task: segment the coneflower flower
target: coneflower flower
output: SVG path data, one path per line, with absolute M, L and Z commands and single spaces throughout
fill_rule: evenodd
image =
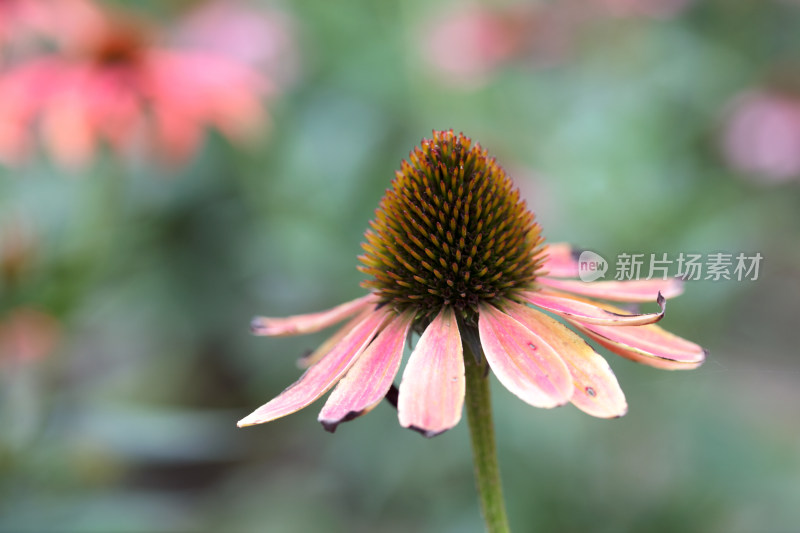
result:
M 407 339 L 412 331 L 421 333 L 403 371 L 396 399 L 400 424 L 431 437 L 455 426 L 460 420 L 465 397 L 465 358 L 474 356 L 479 365 L 485 360 L 503 386 L 534 407 L 551 408 L 570 402 L 592 416 L 610 418 L 626 414 L 626 399 L 608 363 L 572 329 L 620 355 L 662 369 L 690 369 L 702 364 L 706 353 L 700 346 L 673 335 L 654 324 L 664 316 L 665 299 L 682 293 L 679 280 L 602 281 L 590 283 L 565 278 L 576 277 L 579 269 L 572 249 L 564 244 L 545 246 L 538 224 L 503 169 L 478 144 L 451 131 L 436 131 L 402 163 L 366 234 L 360 270 L 371 277 L 362 284 L 370 293 L 324 312 L 281 318 L 255 318 L 251 328 L 256 335 L 278 336 L 311 333 L 348 319 L 343 327 L 302 362 L 309 368 L 295 384 L 239 422 L 239 427 L 268 422 L 306 407 L 336 385 L 318 419 L 331 432 L 340 424 L 368 412 L 393 390 Z M 594 299 L 630 302 L 657 302 L 659 311 L 635 315 Z
M 144 146 L 171 162 L 183 162 L 198 150 L 206 127 L 213 127 L 236 142 L 253 139 L 265 122 L 261 99 L 272 91 L 269 82 L 249 66 L 219 54 L 165 47 L 154 44 L 149 27 L 131 22 L 129 17 L 97 11 L 91 24 L 86 24 L 81 33 L 64 35 L 63 50 L 19 63 L 0 76 L 0 160 L 13 164 L 25 160 L 33 148 L 33 130 L 37 129 L 56 160 L 65 166 L 80 167 L 88 163 L 99 144 L 105 143 L 122 154 Z

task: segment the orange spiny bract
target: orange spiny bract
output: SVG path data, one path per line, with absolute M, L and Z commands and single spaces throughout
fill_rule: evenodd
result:
M 379 296 L 383 302 L 399 310 L 412 308 L 427 314 L 436 312 L 444 306 L 451 306 L 470 315 L 475 314 L 478 303 L 506 297 L 514 290 L 531 286 L 542 261 L 540 229 L 509 177 L 487 152 L 462 134 L 456 135 L 451 131 L 433 131 L 433 139 L 426 139 L 410 153 L 408 161 L 403 161 L 390 188 L 382 199 L 362 245 L 366 253 L 359 258 L 363 264 L 359 269 L 373 278 L 362 283 Z

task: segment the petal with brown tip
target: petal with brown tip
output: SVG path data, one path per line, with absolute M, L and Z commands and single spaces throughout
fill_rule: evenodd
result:
M 608 327 L 591 324 L 583 324 L 571 321 L 579 330 L 609 350 L 619 355 L 637 362 L 658 368 L 672 370 L 692 369 L 698 367 L 704 362 L 707 352 L 699 345 L 673 334 L 654 324 L 641 326 Z
M 654 324 L 638 326 L 607 327 L 602 325 L 583 323 L 579 321 L 569 320 L 577 329 L 614 353 L 643 364 L 658 368 L 675 370 L 696 368 L 704 362 L 707 351 L 699 345 L 673 334 Z M 606 303 L 596 304 L 611 313 L 621 313 L 621 309 Z
M 253 334 L 263 336 L 287 336 L 304 334 L 318 331 L 342 321 L 364 309 L 375 302 L 375 297 L 371 294 L 346 302 L 328 310 L 316 313 L 290 316 L 282 318 L 256 317 L 251 323 L 251 330 Z
M 378 310 L 366 318 L 357 326 L 318 363 L 309 368 L 300 379 L 275 398 L 238 422 L 239 427 L 267 422 L 295 412 L 310 404 L 324 394 L 342 377 L 373 338 L 384 322 L 388 311 Z
M 404 349 L 404 344 L 414 317 L 414 312 L 406 312 L 396 318 L 392 319 L 367 348 L 339 382 L 325 404 L 318 418 L 327 431 L 334 432 L 339 423 L 351 420 L 368 412 L 382 400 L 391 387 L 395 376 L 398 372 Z
M 542 289 L 538 291 L 528 291 L 519 293 L 521 297 L 536 306 L 556 314 L 564 318 L 590 324 L 596 324 L 606 326 L 628 326 L 650 324 L 658 321 L 664 316 L 666 301 L 659 293 L 657 300 L 661 310 L 657 313 L 638 314 L 610 311 L 595 302 Z
M 455 426 L 461 418 L 465 392 L 465 372 L 461 339 L 454 311 L 449 307 L 445 307 L 424 331 L 407 363 L 399 389 L 398 408 L 399 421 L 402 426 L 417 430 L 427 437 L 433 437 Z

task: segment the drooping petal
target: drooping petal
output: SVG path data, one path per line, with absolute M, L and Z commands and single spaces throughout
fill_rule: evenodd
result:
M 570 401 L 578 408 L 590 415 L 603 418 L 622 417 L 627 411 L 627 405 L 624 394 L 613 372 L 604 358 L 596 352 L 580 337 L 561 323 L 542 313 L 524 305 L 509 302 L 504 307 L 509 315 L 537 334 L 558 353 L 566 364 L 572 377 L 574 390 Z
M 546 258 L 542 268 L 546 276 L 555 277 L 574 278 L 578 277 L 578 269 L 577 252 L 568 243 L 556 243 L 547 245 L 545 250 Z
M 399 389 L 398 408 L 399 421 L 402 426 L 417 430 L 427 437 L 433 437 L 455 426 L 461 418 L 465 392 L 465 372 L 461 339 L 454 311 L 449 307 L 445 307 L 424 331 L 407 363 Z
M 118 153 L 123 154 L 130 148 L 135 140 L 135 134 L 143 128 L 146 122 L 145 113 L 137 93 L 137 88 L 130 85 L 129 77 L 122 72 L 115 70 L 99 70 L 85 82 L 91 89 L 92 96 L 90 110 L 92 125 L 98 132 Z
M 373 294 L 369 294 L 322 312 L 280 318 L 256 317 L 251 323 L 251 330 L 255 335 L 270 336 L 284 336 L 297 335 L 315 332 L 340 322 L 364 309 L 375 301 Z
M 622 311 L 617 312 L 607 310 L 598 303 L 583 299 L 542 289 L 537 291 L 528 291 L 519 293 L 521 297 L 536 306 L 568 319 L 576 320 L 583 323 L 607 326 L 628 326 L 650 324 L 658 321 L 664 316 L 666 303 L 665 298 L 659 294 L 657 300 L 661 310 L 657 313 L 639 314 L 629 314 Z
M 659 293 L 665 298 L 670 298 L 678 296 L 683 293 L 683 283 L 679 278 L 643 280 L 617 281 L 603 281 L 585 282 L 577 280 L 563 280 L 540 277 L 536 279 L 540 284 L 557 290 L 605 300 L 636 302 L 648 302 L 656 300 Z
M 96 140 L 97 134 L 90 117 L 94 95 L 89 92 L 85 72 L 76 71 L 64 81 L 64 85 L 58 93 L 53 95 L 41 115 L 42 134 L 45 142 L 51 150 L 55 159 L 65 166 L 75 169 L 86 165 L 91 158 Z
M 173 104 L 157 100 L 151 103 L 151 110 L 153 122 L 153 136 L 158 153 L 164 163 L 175 165 L 186 163 L 192 155 L 196 154 L 203 141 L 204 135 L 203 124 L 190 114 L 181 109 L 181 104 Z
M 157 102 L 181 116 L 186 127 L 199 132 L 207 124 L 217 125 L 222 132 L 236 140 L 250 139 L 257 131 L 263 115 L 260 96 L 266 89 L 266 81 L 247 66 L 229 61 L 214 54 L 183 51 L 179 54 L 163 50 L 151 50 L 148 56 L 148 83 L 147 90 Z M 174 79 L 181 79 L 185 83 L 175 84 Z
M 54 79 L 66 78 L 59 61 L 49 58 L 43 58 L 26 62 L 12 69 L 4 71 L 0 81 L 0 161 L 9 164 L 15 164 L 24 161 L 30 154 L 32 148 L 31 129 L 34 119 L 42 110 L 45 103 L 51 98 L 52 94 L 61 90 L 62 85 L 53 83 Z
M 327 339 L 314 350 L 298 359 L 297 364 L 298 368 L 306 369 L 317 363 L 326 355 L 355 327 L 370 314 L 374 312 L 373 307 L 367 307 L 348 321 L 345 325 L 340 327 L 332 336 Z
M 701 365 L 705 361 L 706 351 L 698 345 L 671 333 L 656 325 L 609 327 L 570 321 L 582 332 L 612 352 L 637 362 L 658 368 L 671 370 L 692 369 Z
M 267 422 L 295 412 L 310 404 L 326 392 L 342 377 L 373 338 L 384 322 L 389 312 L 387 309 L 380 309 L 371 314 L 349 333 L 318 363 L 307 370 L 300 379 L 275 398 L 238 422 L 239 427 Z
M 395 376 L 398 372 L 404 348 L 404 344 L 414 318 L 414 312 L 406 312 L 390 322 L 367 348 L 337 385 L 325 404 L 318 418 L 327 431 L 334 432 L 339 423 L 351 420 L 368 412 L 382 400 L 391 387 Z
M 487 303 L 482 303 L 479 307 L 479 333 L 483 350 L 490 367 L 500 381 L 507 389 L 527 403 L 537 407 L 550 408 L 568 403 L 573 391 L 572 381 L 568 368 L 558 353 L 538 334 L 530 330 L 518 321 Z

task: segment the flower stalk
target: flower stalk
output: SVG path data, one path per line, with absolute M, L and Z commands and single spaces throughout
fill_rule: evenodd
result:
M 466 382 L 466 395 L 465 402 L 472 446 L 475 477 L 482 513 L 489 533 L 506 533 L 510 531 L 503 496 L 495 442 L 491 403 L 489 379 L 485 371 L 485 359 L 480 364 L 473 355 L 468 343 L 464 343 L 464 351 Z

